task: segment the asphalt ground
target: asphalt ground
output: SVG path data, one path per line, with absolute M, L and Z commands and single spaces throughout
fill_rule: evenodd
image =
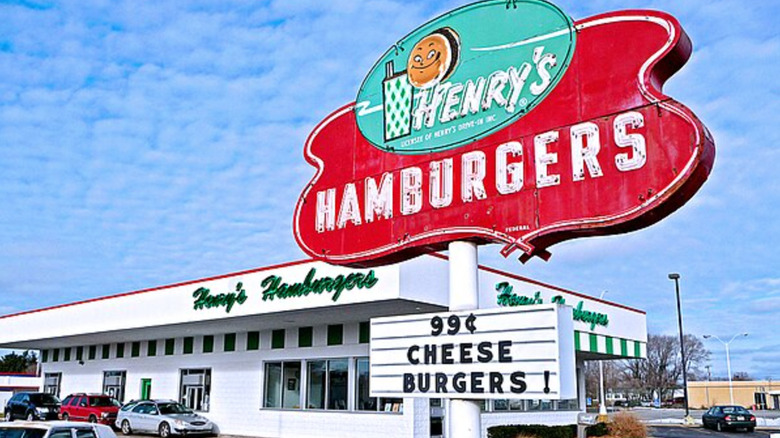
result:
M 650 421 L 671 418 L 677 418 L 682 419 L 685 415 L 685 409 L 666 409 L 644 408 L 634 408 L 627 411 L 644 421 Z M 773 419 L 780 418 L 780 410 L 751 410 L 751 413 L 755 415 L 758 418 L 762 418 Z M 704 410 L 690 410 L 690 415 L 695 419 L 701 420 L 702 415 L 707 411 Z
M 751 433 L 747 433 L 743 431 L 731 431 L 719 432 L 699 427 L 657 426 L 652 426 L 648 428 L 648 436 L 652 438 L 714 438 L 718 437 L 729 438 L 769 438 L 771 432 L 764 430 L 757 430 Z

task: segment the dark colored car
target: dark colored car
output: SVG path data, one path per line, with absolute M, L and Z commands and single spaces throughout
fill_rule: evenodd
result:
M 714 406 L 707 411 L 702 417 L 703 427 L 710 428 L 720 431 L 728 429 L 737 429 L 744 428 L 749 432 L 753 432 L 756 426 L 756 418 L 748 410 L 741 406 Z
M 118 401 L 106 395 L 98 394 L 88 394 L 81 393 L 77 394 L 71 394 L 62 401 L 61 412 L 62 419 L 66 421 L 87 421 L 91 423 L 99 423 L 113 426 L 115 422 L 120 405 Z
M 55 420 L 59 419 L 60 401 L 57 397 L 46 393 L 40 393 L 22 392 L 14 395 L 7 403 L 5 410 L 5 418 L 9 421 L 16 419 L 25 419 L 29 421 L 40 420 Z

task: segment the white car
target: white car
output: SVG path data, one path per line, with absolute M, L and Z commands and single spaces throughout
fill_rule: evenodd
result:
M 116 438 L 116 435 L 110 427 L 105 425 L 76 422 L 53 421 L 51 422 L 8 422 L 0 423 L 0 438 Z

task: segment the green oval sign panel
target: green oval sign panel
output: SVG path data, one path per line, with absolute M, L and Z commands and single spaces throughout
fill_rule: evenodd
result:
M 489 0 L 460 8 L 428 22 L 405 37 L 383 55 L 368 74 L 358 93 L 355 110 L 359 130 L 368 141 L 380 149 L 401 154 L 419 154 L 451 149 L 486 136 L 523 116 L 541 102 L 556 85 L 565 72 L 574 53 L 576 34 L 572 20 L 557 7 L 541 0 Z

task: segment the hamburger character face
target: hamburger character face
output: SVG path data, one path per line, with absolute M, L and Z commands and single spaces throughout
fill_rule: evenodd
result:
M 447 79 L 454 70 L 458 60 L 459 42 L 457 34 L 451 28 L 443 28 L 435 31 L 420 40 L 413 48 L 408 59 L 407 70 L 410 83 L 417 88 L 430 88 Z

